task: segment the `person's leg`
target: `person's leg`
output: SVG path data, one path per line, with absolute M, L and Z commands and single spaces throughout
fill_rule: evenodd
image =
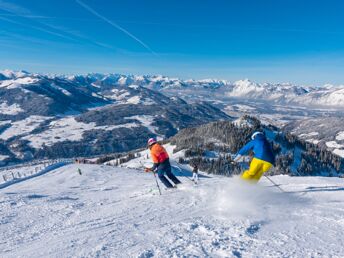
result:
M 263 175 L 266 172 L 272 167 L 272 164 L 268 162 L 261 160 L 260 160 L 262 164 L 262 166 L 261 170 L 258 171 L 254 177 L 254 179 L 258 181 Z
M 168 163 L 168 165 L 166 165 L 166 174 L 169 179 L 173 181 L 174 184 L 179 184 L 182 182 L 172 173 L 171 168 L 171 167 Z
M 164 171 L 160 169 L 156 171 L 158 172 L 157 173 L 160 180 L 165 186 L 165 187 L 169 188 L 173 188 L 173 186 L 167 179 L 164 175 Z
M 250 164 L 250 166 L 248 170 L 244 171 L 242 175 L 241 176 L 242 179 L 249 181 L 257 181 L 257 179 L 255 178 L 258 173 L 262 173 L 261 172 L 263 168 L 263 164 L 260 159 L 253 158 Z
M 194 173 L 194 181 L 196 185 L 198 182 L 198 173 Z

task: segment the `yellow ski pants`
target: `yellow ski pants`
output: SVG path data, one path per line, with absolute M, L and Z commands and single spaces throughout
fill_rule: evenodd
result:
M 272 164 L 266 161 L 255 158 L 253 158 L 250 164 L 250 166 L 248 170 L 244 171 L 242 175 L 241 174 L 241 178 L 245 180 L 250 181 L 258 182 L 262 175 L 269 170 L 272 166 Z

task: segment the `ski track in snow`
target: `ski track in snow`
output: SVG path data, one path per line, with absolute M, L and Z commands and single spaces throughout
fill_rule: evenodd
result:
M 161 197 L 157 191 L 153 175 L 138 170 L 106 166 L 73 164 L 41 176 L 9 187 L 0 191 L 0 214 L 0 257 L 204 257 L 343 257 L 344 249 L 342 233 L 344 229 L 343 179 L 335 178 L 276 176 L 272 178 L 288 193 L 281 193 L 264 178 L 257 186 L 242 184 L 238 179 L 215 176 L 200 177 L 200 185 L 194 186 L 191 181 L 175 171 L 183 183 L 178 189 L 169 191 L 163 189 Z M 81 167 L 82 175 L 78 174 L 77 169 Z

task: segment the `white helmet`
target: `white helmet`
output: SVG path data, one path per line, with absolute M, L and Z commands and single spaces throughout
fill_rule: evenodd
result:
M 263 133 L 258 131 L 256 132 L 254 132 L 251 137 L 252 141 L 253 140 L 257 137 L 256 136 L 261 134 L 262 136 L 263 134 Z

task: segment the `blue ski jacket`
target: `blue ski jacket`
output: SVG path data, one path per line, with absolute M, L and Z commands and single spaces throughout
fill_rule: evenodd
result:
M 254 153 L 254 157 L 258 159 L 263 160 L 270 163 L 274 165 L 275 163 L 275 157 L 273 153 L 272 147 L 271 145 L 263 134 L 258 134 L 255 139 L 249 142 L 243 147 L 242 147 L 238 153 L 239 155 L 243 155 L 247 154 L 252 149 Z

